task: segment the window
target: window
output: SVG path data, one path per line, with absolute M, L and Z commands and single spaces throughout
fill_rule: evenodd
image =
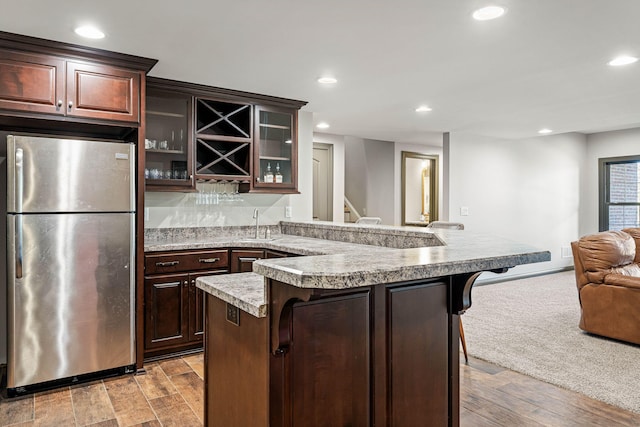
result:
M 640 227 L 640 156 L 629 156 L 631 157 L 605 158 L 599 160 L 599 177 L 600 185 L 599 196 L 600 216 L 599 225 L 600 231 L 613 230 L 618 230 L 629 227 Z

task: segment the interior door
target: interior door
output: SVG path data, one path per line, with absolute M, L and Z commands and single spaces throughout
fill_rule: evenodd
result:
M 331 145 L 325 144 L 314 144 L 313 155 L 313 217 L 315 220 L 328 221 L 333 221 L 333 199 L 332 152 Z

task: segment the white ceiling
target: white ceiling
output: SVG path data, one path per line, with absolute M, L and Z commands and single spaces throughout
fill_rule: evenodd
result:
M 431 143 L 443 132 L 464 132 L 514 139 L 536 136 L 539 129 L 549 127 L 556 133 L 573 132 L 587 133 L 640 126 L 640 63 L 616 68 L 605 64 L 619 53 L 640 56 L 640 0 L 495 0 L 508 9 L 506 16 L 493 21 L 478 22 L 471 19 L 471 12 L 491 1 L 469 0 L 329 0 L 319 1 L 297 0 L 126 0 L 93 1 L 81 0 L 0 0 L 0 30 L 159 59 L 149 75 L 308 101 L 304 110 L 313 112 L 314 124 L 324 120 L 332 126 L 324 132 L 391 141 Z M 72 30 L 80 23 L 93 22 L 108 35 L 98 42 L 79 38 Z M 322 87 L 315 80 L 326 73 L 339 79 L 335 87 Z M 424 103 L 434 110 L 420 115 L 413 110 Z

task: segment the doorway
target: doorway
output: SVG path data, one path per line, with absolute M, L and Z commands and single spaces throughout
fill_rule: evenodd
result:
M 313 150 L 313 219 L 320 221 L 333 221 L 333 146 L 330 144 L 314 143 Z
M 402 151 L 401 177 L 402 197 L 402 204 L 401 208 L 402 220 L 401 225 L 425 226 L 431 222 L 438 220 L 438 156 Z

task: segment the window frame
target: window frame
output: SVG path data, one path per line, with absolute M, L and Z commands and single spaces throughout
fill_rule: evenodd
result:
M 640 163 L 640 155 L 635 155 L 631 156 L 627 156 L 604 158 L 598 159 L 599 183 L 599 231 L 605 231 L 609 230 L 609 206 L 637 206 L 640 210 L 640 200 L 634 203 L 628 202 L 610 202 L 610 194 L 609 187 L 610 183 L 608 166 L 614 164 L 636 163 Z

